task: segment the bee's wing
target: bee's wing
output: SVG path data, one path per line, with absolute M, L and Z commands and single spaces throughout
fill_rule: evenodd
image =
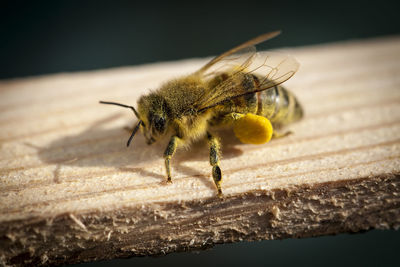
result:
M 244 61 L 243 57 L 239 57 L 241 65 L 232 67 L 236 61 L 229 63 L 227 70 L 228 78 L 213 88 L 209 88 L 208 92 L 203 97 L 197 104 L 197 110 L 200 112 L 218 105 L 237 97 L 265 90 L 269 88 L 284 82 L 294 75 L 300 64 L 292 57 L 281 53 L 265 52 L 246 53 L 247 57 Z M 258 86 L 254 86 L 254 90 L 244 90 L 242 84 L 237 84 L 242 80 L 236 77 L 244 74 L 242 73 L 252 74 L 256 74 L 259 79 Z M 218 74 L 218 72 L 213 72 L 213 74 Z M 220 68 L 225 69 L 222 65 Z
M 277 31 L 263 34 L 248 41 L 229 50 L 214 58 L 195 73 L 195 74 L 207 76 L 212 75 L 210 74 L 221 72 L 225 68 L 234 62 L 236 63 L 236 66 L 240 66 L 248 60 L 256 53 L 255 45 L 268 40 L 280 34 L 280 31 Z
M 219 61 L 214 63 L 200 73 L 204 79 L 211 79 L 216 76 L 223 73 L 230 73 L 234 69 L 238 71 L 241 71 L 245 69 L 250 65 L 257 53 L 256 48 L 253 46 L 242 48 L 242 49 L 233 54 L 223 57 Z

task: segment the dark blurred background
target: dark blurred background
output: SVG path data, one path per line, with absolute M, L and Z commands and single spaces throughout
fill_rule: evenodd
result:
M 327 236 L 315 238 L 297 239 L 275 240 L 256 242 L 243 242 L 231 244 L 218 245 L 212 249 L 199 252 L 174 253 L 161 257 L 149 257 L 114 260 L 76 265 L 76 267 L 102 267 L 113 266 L 126 267 L 138 266 L 142 267 L 149 266 L 175 267 L 180 266 L 193 267 L 230 266 L 228 267 L 239 266 L 247 267 L 270 266 L 291 266 L 295 267 L 304 266 L 338 267 L 349 266 L 360 266 L 364 267 L 375 266 L 400 266 L 399 249 L 400 231 L 380 231 L 376 230 L 364 233 L 352 234 L 343 234 L 336 236 Z
M 268 43 L 268 48 L 310 45 L 345 40 L 361 39 L 400 34 L 399 1 L 269 1 L 233 1 L 188 1 L 184 2 L 164 1 L 29 1 L 1 1 L 0 6 L 0 79 L 51 73 L 99 69 L 195 57 L 203 57 L 217 54 L 259 34 L 279 29 L 283 31 L 282 35 Z M 108 266 L 116 264 L 128 266 L 177 266 L 181 265 L 200 266 L 240 266 L 247 265 L 258 266 L 275 265 L 302 266 L 391 266 L 400 265 L 399 255 L 400 231 L 373 231 L 365 233 L 302 239 L 291 239 L 280 241 L 245 242 L 218 246 L 213 249 L 196 254 L 190 253 L 177 253 L 158 258 L 135 258 L 128 260 L 117 260 L 81 265 Z
M 143 1 L 1 1 L 0 23 L 0 79 L 68 71 L 89 70 L 195 57 L 203 57 L 217 54 L 259 34 L 274 30 L 281 29 L 284 33 L 267 44 L 269 48 L 285 46 L 298 46 L 353 39 L 358 39 L 399 34 L 400 30 L 398 1 L 292 1 L 288 0 L 240 1 Z

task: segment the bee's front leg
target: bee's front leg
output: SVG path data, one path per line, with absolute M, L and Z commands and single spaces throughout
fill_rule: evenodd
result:
M 207 137 L 209 142 L 210 150 L 210 163 L 212 166 L 212 173 L 215 185 L 216 185 L 218 192 L 218 196 L 221 197 L 222 195 L 221 182 L 222 184 L 222 174 L 221 170 L 219 166 L 220 148 L 220 141 L 214 136 L 213 136 L 209 133 L 207 133 Z
M 172 182 L 171 178 L 171 174 L 170 161 L 175 152 L 179 142 L 181 140 L 180 138 L 176 136 L 172 136 L 168 145 L 164 153 L 165 164 L 167 175 L 167 182 L 170 183 Z

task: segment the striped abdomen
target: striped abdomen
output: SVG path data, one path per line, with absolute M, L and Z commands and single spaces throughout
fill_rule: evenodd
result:
M 303 115 L 303 109 L 294 95 L 283 87 L 278 85 L 256 93 L 250 93 L 240 97 L 235 98 L 223 104 L 219 109 L 218 115 L 221 115 L 233 112 L 241 113 L 245 114 L 250 113 L 266 117 L 275 125 L 284 125 L 299 120 Z M 237 86 L 241 86 L 244 94 L 247 91 L 254 91 L 255 88 L 259 88 L 259 82 L 260 78 L 252 74 L 245 74 L 244 72 L 239 81 L 237 81 Z
M 283 125 L 299 120 L 303 115 L 303 110 L 295 96 L 290 92 L 283 87 L 278 85 L 261 92 L 256 93 L 257 95 L 258 108 L 255 114 L 263 116 L 267 118 L 274 124 L 278 124 Z

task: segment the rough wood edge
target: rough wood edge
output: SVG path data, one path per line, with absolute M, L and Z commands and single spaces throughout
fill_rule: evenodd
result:
M 177 203 L 155 203 L 149 206 L 114 211 L 113 213 L 89 213 L 78 216 L 71 214 L 66 214 L 53 218 L 33 218 L 21 221 L 12 221 L 1 225 L 0 232 L 0 265 L 57 265 L 125 257 L 166 254 L 173 252 L 203 249 L 221 243 L 270 239 L 297 238 L 352 232 L 373 229 L 397 229 L 400 225 L 400 173 L 350 180 L 309 185 L 270 191 L 256 191 L 240 195 L 230 196 L 223 200 L 212 198 L 206 200 Z

